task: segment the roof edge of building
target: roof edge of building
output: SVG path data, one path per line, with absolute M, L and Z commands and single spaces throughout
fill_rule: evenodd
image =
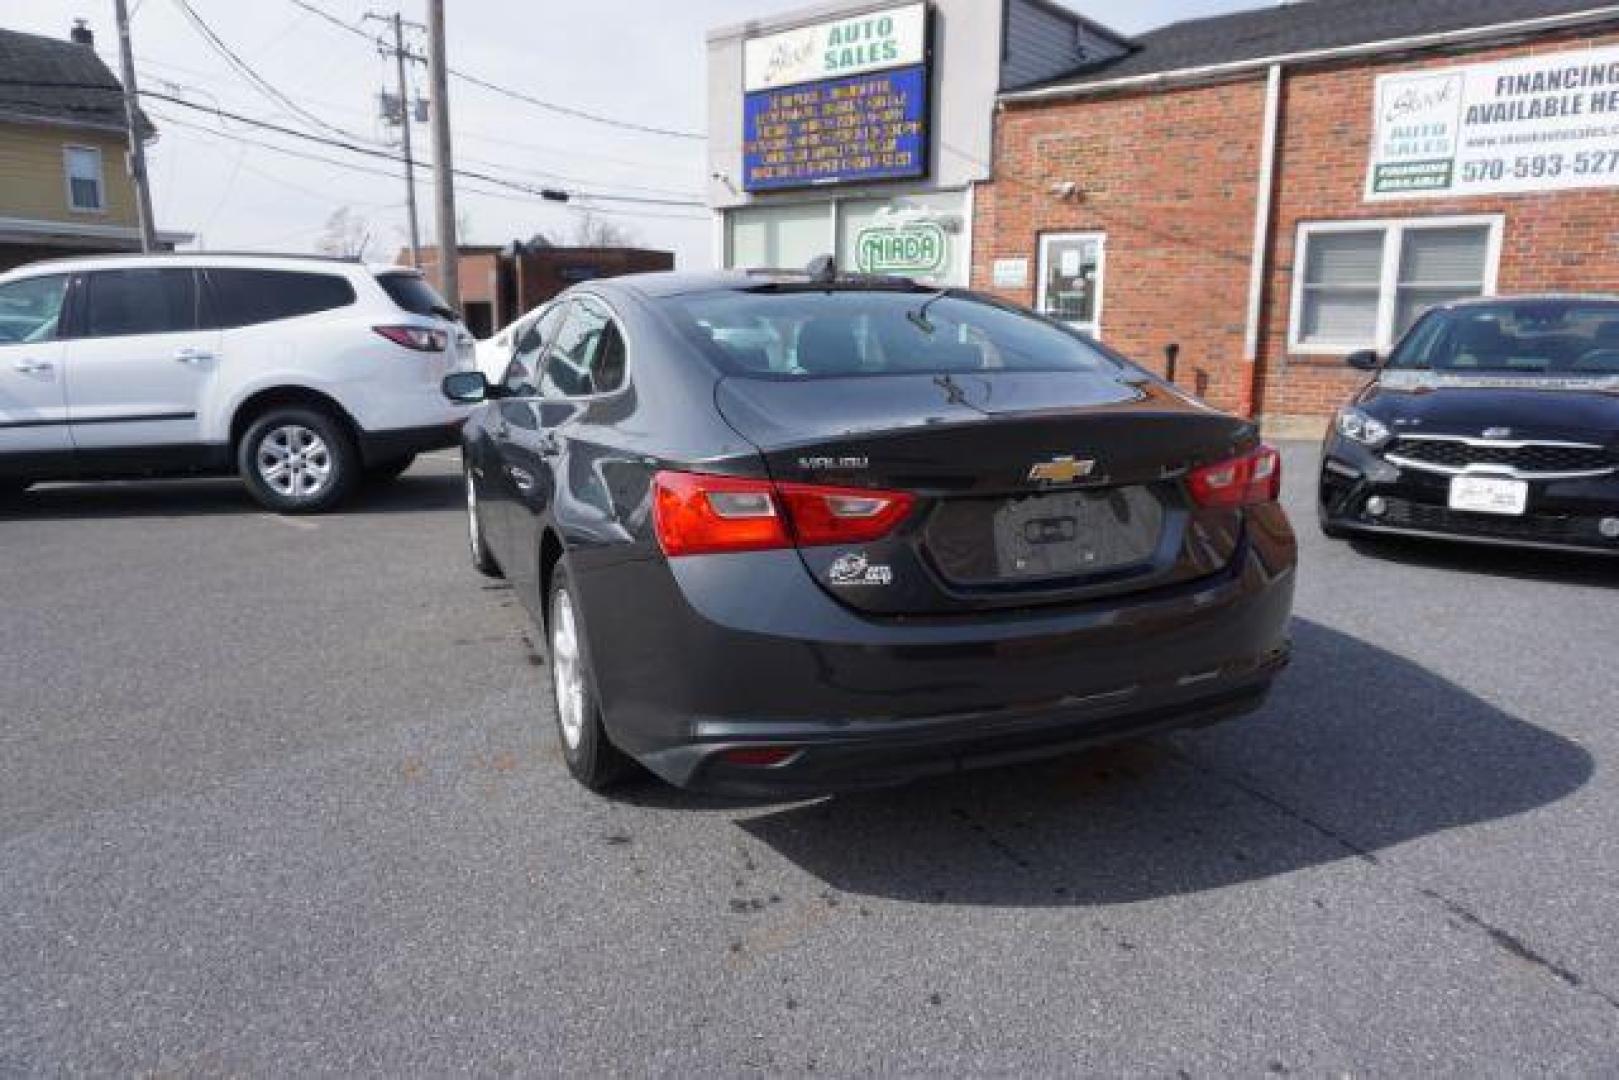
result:
M 1391 39 L 1322 48 L 1108 79 L 1104 71 L 1092 76 L 1042 86 L 1002 92 L 996 96 L 1000 104 L 1019 104 L 1070 99 L 1110 93 L 1142 92 L 1259 74 L 1276 65 L 1295 67 L 1463 44 L 1487 44 L 1533 33 L 1571 29 L 1611 22 L 1619 23 L 1619 4 L 1608 4 L 1574 12 Z

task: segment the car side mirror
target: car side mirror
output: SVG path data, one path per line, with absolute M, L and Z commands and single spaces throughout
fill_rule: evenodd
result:
M 492 389 L 485 376 L 481 371 L 463 371 L 450 373 L 443 378 L 441 388 L 443 395 L 453 402 L 468 405 L 480 404 L 493 396 Z
M 1348 355 L 1345 360 L 1347 365 L 1358 370 L 1373 371 L 1377 369 L 1381 362 L 1381 355 L 1375 350 L 1360 350 Z

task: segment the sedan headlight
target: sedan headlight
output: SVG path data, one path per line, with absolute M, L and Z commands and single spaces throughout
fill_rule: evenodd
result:
M 1350 440 L 1375 449 L 1385 445 L 1392 440 L 1392 433 L 1388 426 L 1374 417 L 1357 408 L 1349 407 L 1339 411 L 1336 417 L 1336 428 L 1339 433 Z

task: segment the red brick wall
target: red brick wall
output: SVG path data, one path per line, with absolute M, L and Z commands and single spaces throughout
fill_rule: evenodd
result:
M 1034 303 L 1040 232 L 1098 230 L 1108 234 L 1102 329 L 1105 341 L 1160 371 L 1164 343 L 1182 343 L 1179 381 L 1226 409 L 1243 407 L 1250 375 L 1254 378 L 1254 410 L 1272 418 L 1323 415 L 1343 401 L 1359 382 L 1338 358 L 1289 355 L 1287 344 L 1297 226 L 1302 221 L 1498 213 L 1506 218 L 1498 287 L 1503 292 L 1555 289 L 1619 290 L 1619 189 L 1448 200 L 1420 199 L 1367 203 L 1363 198 L 1371 142 L 1375 78 L 1386 72 L 1463 64 L 1619 42 L 1619 31 L 1598 35 L 1563 34 L 1526 45 L 1287 74 L 1284 89 L 1278 171 L 1259 363 L 1252 369 L 1242 359 L 1264 96 L 1264 74 L 1235 84 L 1055 103 L 1009 105 L 997 123 L 996 180 L 980 187 L 976 198 L 973 284 L 1021 303 Z M 993 290 L 992 261 L 1013 256 L 1030 259 L 1029 289 Z M 1068 201 L 1051 193 L 1052 184 L 1077 181 L 1081 198 Z
M 980 187 L 975 197 L 973 286 L 1031 306 L 1036 300 L 1039 240 L 1042 233 L 1095 231 L 1107 233 L 1101 317 L 1103 340 L 1161 372 L 1167 343 L 1180 343 L 1179 381 L 1195 390 L 1201 370 L 1210 401 L 1236 408 L 1242 391 L 1241 360 L 1264 98 L 1264 83 L 1247 82 L 1216 87 L 1008 109 L 998 121 L 995 181 Z M 997 258 L 1030 260 L 1030 287 L 1018 290 L 992 289 L 992 264 Z M 1058 198 L 1051 187 L 1070 182 L 1078 184 L 1077 198 Z
M 1298 224 L 1302 221 L 1417 217 L 1460 214 L 1498 214 L 1504 217 L 1498 291 L 1502 293 L 1553 290 L 1619 290 L 1619 188 L 1450 200 L 1418 199 L 1365 203 L 1363 193 L 1372 139 L 1374 82 L 1386 72 L 1443 67 L 1619 43 L 1619 32 L 1596 36 L 1559 35 L 1535 43 L 1375 66 L 1295 74 L 1286 79 L 1275 225 L 1265 313 L 1258 409 L 1268 416 L 1320 415 L 1339 405 L 1364 379 L 1343 366 L 1339 358 L 1289 355 L 1287 345 Z

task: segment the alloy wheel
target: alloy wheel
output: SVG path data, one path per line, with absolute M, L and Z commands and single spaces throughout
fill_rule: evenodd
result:
M 466 496 L 468 519 L 469 540 L 473 558 L 476 562 L 481 558 L 483 549 L 476 488 L 470 468 L 465 471 Z
M 284 497 L 306 499 L 320 495 L 332 482 L 334 463 L 330 448 L 319 433 L 303 425 L 289 424 L 269 430 L 259 444 L 255 458 L 260 477 L 269 488 Z
M 552 678 L 560 727 L 564 741 L 570 750 L 578 750 L 583 736 L 585 697 L 578 631 L 570 594 L 565 588 L 556 593 L 552 614 L 551 645 Z

